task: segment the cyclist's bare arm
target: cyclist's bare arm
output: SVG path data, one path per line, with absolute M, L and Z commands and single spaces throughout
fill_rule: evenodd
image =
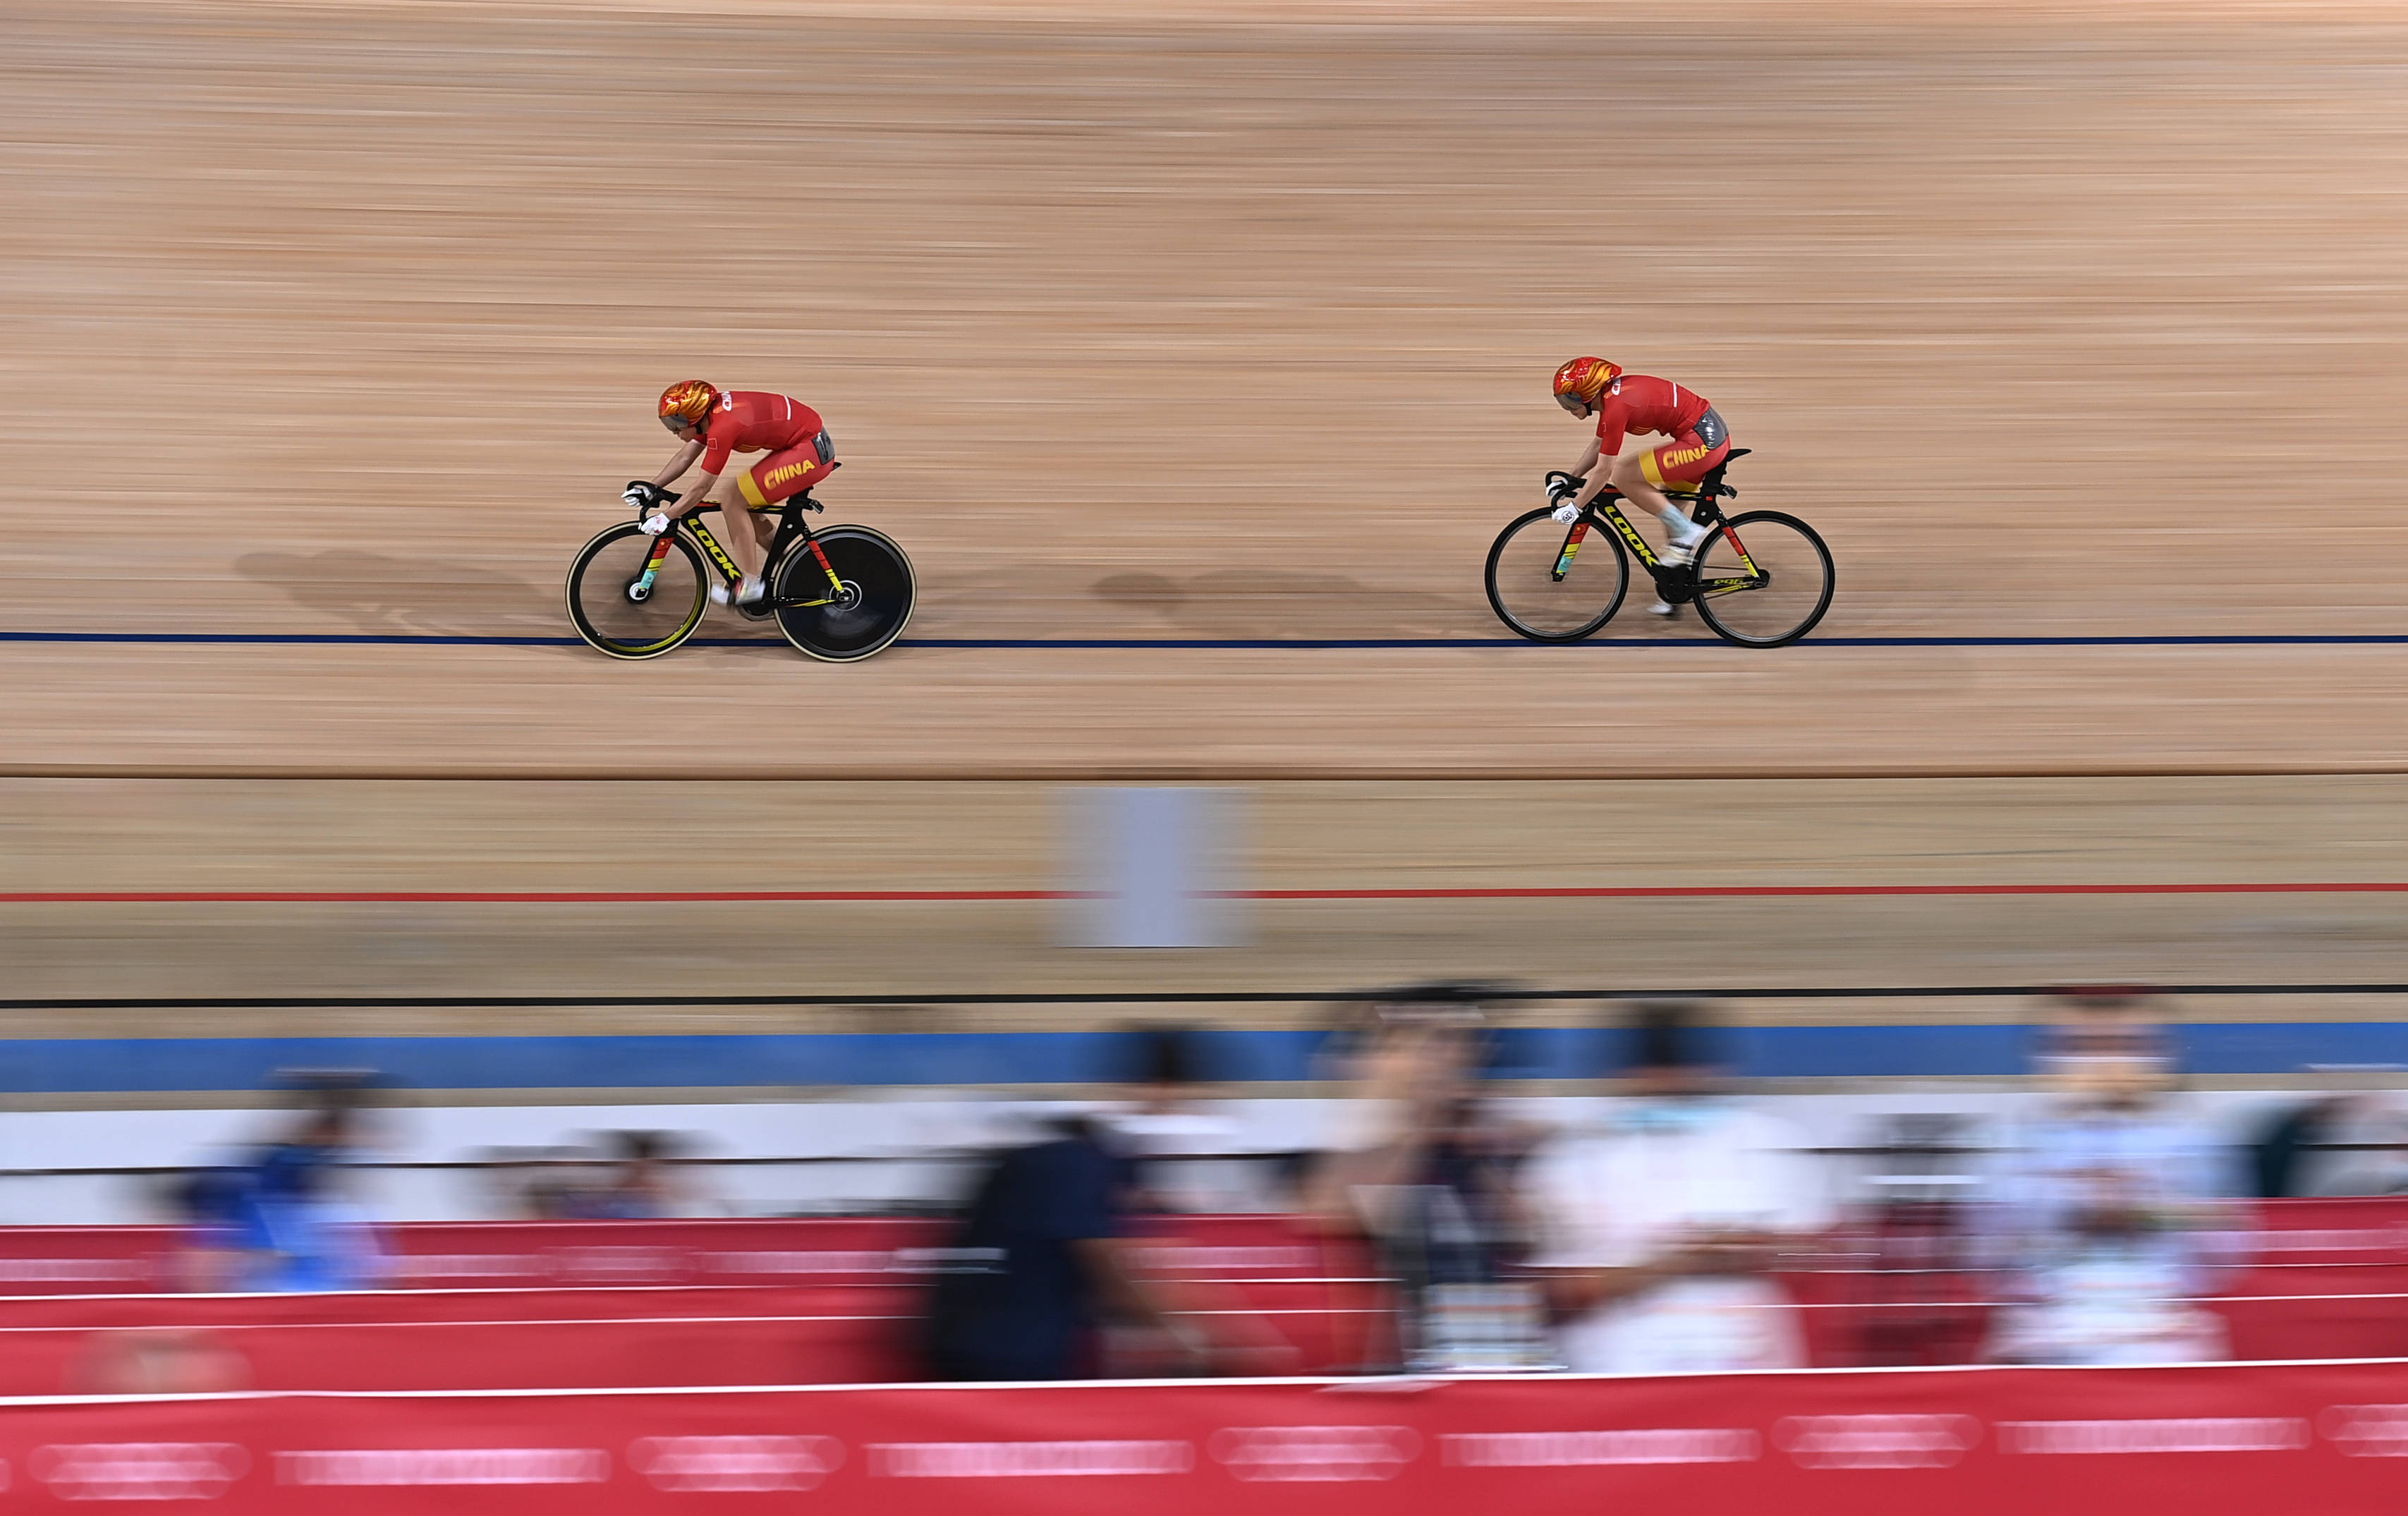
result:
M 701 455 L 705 448 L 704 440 L 698 438 L 685 444 L 666 466 L 652 479 L 651 483 L 657 488 L 666 488 L 683 475 Z M 710 483 L 716 483 L 715 477 L 707 477 Z
M 1570 472 L 1576 478 L 1586 479 L 1588 482 L 1574 498 L 1574 504 L 1584 508 L 1590 504 L 1608 484 L 1607 475 L 1598 472 L 1601 452 L 1601 441 L 1593 438 Z

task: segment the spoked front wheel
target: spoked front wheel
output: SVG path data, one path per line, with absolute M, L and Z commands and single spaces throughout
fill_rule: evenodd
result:
M 824 569 L 811 544 L 796 544 L 780 567 L 775 587 L 778 622 L 790 643 L 810 657 L 837 663 L 868 657 L 890 645 L 908 624 L 915 601 L 915 579 L 908 557 L 897 544 L 873 528 L 841 524 L 814 535 L 813 541 L 827 560 Z
M 1697 554 L 1696 603 L 1700 616 L 1715 633 L 1729 642 L 1751 647 L 1774 647 L 1795 640 L 1813 629 L 1828 611 L 1835 587 L 1832 557 L 1819 536 L 1803 522 L 1784 513 L 1760 511 L 1742 514 L 1713 524 Z
M 590 540 L 574 560 L 566 583 L 566 607 L 575 630 L 590 645 L 616 658 L 643 659 L 664 654 L 685 641 L 700 623 L 706 608 L 708 580 L 701 552 L 678 531 L 653 536 L 628 522 L 605 530 Z
M 1484 577 L 1488 600 L 1498 618 L 1519 636 L 1541 642 L 1571 642 L 1592 635 L 1615 615 L 1627 593 L 1629 574 L 1628 557 L 1612 531 L 1591 512 L 1569 528 L 1553 520 L 1552 508 L 1541 507 L 1510 522 L 1497 537 L 1488 555 Z

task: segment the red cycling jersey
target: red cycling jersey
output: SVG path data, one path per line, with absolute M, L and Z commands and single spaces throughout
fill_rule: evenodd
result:
M 1627 374 L 1613 382 L 1600 398 L 1597 424 L 1601 457 L 1610 461 L 1619 453 L 1627 433 L 1659 434 L 1678 438 L 1689 433 L 1711 408 L 1705 398 L 1669 380 L 1643 375 Z
M 812 442 L 825 426 L 817 411 L 784 395 L 762 392 L 724 392 L 704 422 L 703 436 L 707 444 L 700 466 L 705 474 L 716 476 L 722 473 L 732 452 L 779 451 Z

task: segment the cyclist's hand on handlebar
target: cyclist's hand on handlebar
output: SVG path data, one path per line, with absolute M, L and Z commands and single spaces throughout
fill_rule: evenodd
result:
M 645 481 L 631 481 L 622 494 L 623 501 L 639 513 L 651 508 L 676 503 L 681 497 L 680 493 Z
M 1553 470 L 1546 475 L 1545 493 L 1550 502 L 1559 504 L 1571 498 L 1586 485 L 1586 479 L 1560 470 Z
M 638 525 L 646 535 L 658 536 L 667 531 L 671 523 L 669 519 L 666 514 L 656 512 L 642 519 Z

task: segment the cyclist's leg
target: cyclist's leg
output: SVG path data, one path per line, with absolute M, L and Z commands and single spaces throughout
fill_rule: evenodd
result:
M 752 508 L 752 543 L 757 561 L 765 564 L 768 546 L 774 538 L 776 522 L 770 512 L 777 505 L 812 487 L 834 470 L 833 453 L 823 434 L 820 440 L 770 454 L 738 478 L 743 502 Z
M 1652 452 L 1622 456 L 1614 460 L 1608 476 L 1609 481 L 1630 503 L 1660 519 L 1672 509 L 1671 504 L 1659 486 L 1650 479 L 1643 464 L 1654 456 Z
M 1666 486 L 1695 485 L 1728 454 L 1728 436 L 1717 419 L 1709 436 L 1701 427 L 1652 450 L 1616 460 L 1612 480 L 1628 497 L 1656 513 L 1676 538 L 1688 536 L 1687 521 L 1664 493 Z

